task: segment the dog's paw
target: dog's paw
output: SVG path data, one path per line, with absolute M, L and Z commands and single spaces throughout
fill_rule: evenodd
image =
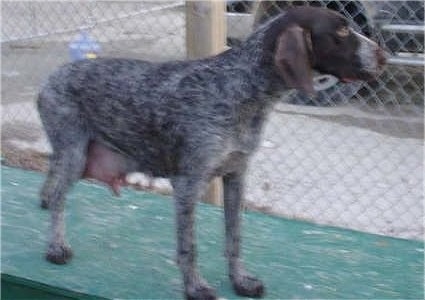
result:
M 215 290 L 208 285 L 206 284 L 198 284 L 186 288 L 186 292 L 185 295 L 186 299 L 191 300 L 213 300 L 217 299 L 216 295 Z
M 242 296 L 255 298 L 259 298 L 263 296 L 265 292 L 265 289 L 263 283 L 258 279 L 250 275 L 246 274 L 243 275 L 235 276 L 231 278 L 232 284 L 235 291 L 238 295 Z
M 72 258 L 73 254 L 73 253 L 70 247 L 65 245 L 58 246 L 54 246 L 50 245 L 48 249 L 46 255 L 46 260 L 55 264 L 66 264 Z

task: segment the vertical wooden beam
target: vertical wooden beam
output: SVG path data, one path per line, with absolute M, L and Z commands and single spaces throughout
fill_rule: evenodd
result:
M 223 184 L 222 177 L 216 177 L 212 179 L 202 200 L 204 202 L 218 206 L 222 206 L 223 204 Z
M 199 1 L 186 1 L 186 37 L 187 55 L 189 59 L 195 59 L 209 56 L 220 53 L 225 49 L 226 43 L 226 27 L 225 10 L 226 8 L 224 0 L 203 0 Z
M 225 0 L 202 0 L 200 1 L 186 1 L 186 37 L 187 57 L 190 59 L 197 59 L 217 54 L 223 51 L 226 46 L 226 26 L 225 11 L 226 9 Z M 222 205 L 223 199 L 222 178 L 214 178 L 210 184 L 203 201 L 217 205 Z

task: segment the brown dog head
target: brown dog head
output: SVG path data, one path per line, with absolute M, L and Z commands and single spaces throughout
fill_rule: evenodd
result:
M 344 82 L 356 80 L 371 80 L 379 74 L 385 61 L 384 51 L 374 42 L 355 32 L 350 28 L 347 20 L 339 14 L 329 9 L 308 7 L 293 7 L 283 17 L 287 20 L 276 38 L 274 52 L 274 62 L 277 72 L 282 78 L 288 87 L 298 89 L 309 95 L 314 95 L 312 71 L 314 69 L 322 73 L 334 75 Z

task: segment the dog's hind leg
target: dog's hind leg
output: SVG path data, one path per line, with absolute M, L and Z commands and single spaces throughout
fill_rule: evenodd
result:
M 57 264 L 65 264 L 72 256 L 71 248 L 67 245 L 65 237 L 65 223 L 64 216 L 65 196 L 71 185 L 81 177 L 85 167 L 89 137 L 87 131 L 79 119 L 77 107 L 67 106 L 62 103 L 56 103 L 54 98 L 49 95 L 49 97 L 39 97 L 39 110 L 41 118 L 52 148 L 52 152 L 49 162 L 49 171 L 46 179 L 41 191 L 42 205 L 44 207 L 49 208 L 51 214 L 50 233 L 46 259 Z
M 80 178 L 85 166 L 85 159 L 87 148 L 87 141 L 81 140 L 60 151 L 55 151 L 51 157 L 50 162 L 50 169 L 41 193 L 42 197 L 42 203 L 47 204 L 51 214 L 50 233 L 49 242 L 46 257 L 48 261 L 58 264 L 65 264 L 72 256 L 72 252 L 70 247 L 67 243 L 65 237 L 65 224 L 64 215 L 65 197 L 66 193 L 74 182 Z
M 71 144 L 66 148 L 54 151 L 50 159 L 50 169 L 41 193 L 43 203 L 48 203 L 48 207 L 51 215 L 51 220 L 49 232 L 50 236 L 46 257 L 48 261 L 58 264 L 65 264 L 72 256 L 72 252 L 70 247 L 67 243 L 65 237 L 65 224 L 64 215 L 65 195 L 72 183 L 80 178 L 85 166 L 85 158 L 87 146 L 87 141 L 81 140 Z
M 232 173 L 223 177 L 224 208 L 225 218 L 226 244 L 226 254 L 229 265 L 229 276 L 232 283 L 233 287 L 237 294 L 250 297 L 261 297 L 264 293 L 264 288 L 262 282 L 248 273 L 245 269 L 240 258 L 240 214 L 243 184 L 242 179 L 243 175 L 236 173 Z

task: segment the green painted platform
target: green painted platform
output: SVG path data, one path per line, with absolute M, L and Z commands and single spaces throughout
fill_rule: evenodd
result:
M 106 188 L 85 182 L 79 183 L 68 197 L 67 208 L 68 239 L 73 247 L 75 256 L 72 262 L 65 266 L 58 266 L 47 263 L 43 258 L 48 224 L 48 213 L 39 208 L 38 191 L 44 175 L 38 173 L 2 167 L 2 242 L 1 247 L 2 299 L 82 299 L 86 298 L 153 299 L 178 299 L 182 297 L 181 279 L 174 261 L 175 253 L 173 202 L 170 198 L 147 193 L 125 190 L 121 198 L 114 198 Z M 266 283 L 268 299 L 312 298 L 413 299 L 424 299 L 423 261 L 424 247 L 422 242 L 390 238 L 277 218 L 258 213 L 245 213 L 243 217 L 243 253 L 249 269 Z M 220 296 L 229 299 L 240 299 L 232 292 L 226 273 L 223 252 L 222 209 L 200 203 L 197 210 L 197 223 L 199 262 L 201 271 Z

